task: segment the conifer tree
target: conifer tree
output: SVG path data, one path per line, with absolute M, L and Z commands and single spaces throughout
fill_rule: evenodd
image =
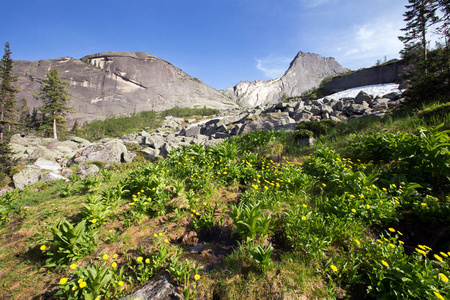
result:
M 12 73 L 13 69 L 13 61 L 11 58 L 11 54 L 10 45 L 8 40 L 5 45 L 5 52 L 3 57 L 0 63 L 0 81 L 1 79 L 0 88 L 0 143 L 4 142 L 4 131 L 7 124 L 9 129 L 12 123 L 13 124 L 16 117 L 15 106 L 16 100 L 14 99 L 15 95 L 19 90 L 18 88 L 13 86 L 13 83 L 17 81 L 17 76 Z
M 65 129 L 64 125 L 66 121 L 65 117 L 72 109 L 66 105 L 70 98 L 69 92 L 67 91 L 66 87 L 69 83 L 62 81 L 59 77 L 59 71 L 56 69 L 50 69 L 46 74 L 46 78 L 41 79 L 44 85 L 40 90 L 39 94 L 34 97 L 43 101 L 43 105 L 40 109 L 43 115 L 41 127 L 48 133 L 53 132 L 53 137 L 57 140 L 57 127 Z
M 437 21 L 435 0 L 408 0 L 409 4 L 405 6 L 408 10 L 402 15 L 405 17 L 406 27 L 401 29 L 406 35 L 398 37 L 403 43 L 405 47 L 403 52 L 406 54 L 414 49 L 420 48 L 423 52 L 423 60 L 425 63 L 425 73 L 426 71 L 428 33 L 429 27 Z
M 438 7 L 442 13 L 442 17 L 439 18 L 440 24 L 438 28 L 438 32 L 442 34 L 444 37 L 446 46 L 449 47 L 450 45 L 450 0 L 439 0 L 438 3 Z

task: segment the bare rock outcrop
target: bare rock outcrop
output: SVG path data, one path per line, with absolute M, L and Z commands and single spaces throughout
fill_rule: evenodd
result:
M 69 124 L 73 119 L 78 119 L 80 123 L 96 119 L 104 119 L 109 116 L 122 115 L 143 111 L 160 111 L 174 107 L 203 107 L 227 109 L 237 105 L 223 94 L 204 84 L 199 80 L 190 76 L 168 62 L 162 59 L 147 53 L 108 52 L 84 56 L 80 60 L 69 57 L 36 61 L 14 61 L 14 72 L 20 76 L 18 84 L 21 90 L 17 96 L 18 100 L 25 97 L 30 107 L 39 107 L 42 103 L 32 97 L 33 91 L 37 92 L 41 86 L 40 78 L 44 78 L 48 69 L 53 68 L 58 69 L 62 80 L 69 82 L 68 89 L 72 98 L 68 105 L 74 108 L 74 113 L 68 116 Z
M 232 99 L 247 107 L 254 107 L 258 105 L 262 105 L 279 102 L 284 97 L 290 97 L 299 96 L 306 91 L 319 86 L 322 80 L 329 76 L 333 76 L 347 72 L 349 70 L 344 68 L 333 58 L 325 58 L 316 54 L 299 52 L 291 63 L 289 68 L 282 77 L 266 81 L 246 81 L 238 83 L 236 86 L 228 88 L 222 92 Z

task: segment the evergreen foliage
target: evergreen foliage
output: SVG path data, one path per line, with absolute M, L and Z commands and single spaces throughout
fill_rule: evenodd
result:
M 160 113 L 161 116 L 185 117 L 198 116 L 208 116 L 220 113 L 220 110 L 211 108 L 206 108 L 206 106 L 202 107 L 204 108 L 188 108 L 186 107 L 182 108 L 178 107 L 174 107 L 170 109 L 165 110 Z
M 16 101 L 14 98 L 16 93 L 19 91 L 18 88 L 13 86 L 13 83 L 17 81 L 17 76 L 12 73 L 13 69 L 13 61 L 11 58 L 11 54 L 10 45 L 8 40 L 5 45 L 5 52 L 3 57 L 0 63 L 0 77 L 1 81 L 0 86 L 0 142 L 4 142 L 4 132 L 5 128 L 11 129 L 11 125 L 13 124 L 16 117 L 15 106 Z
M 39 94 L 34 96 L 38 99 L 43 101 L 43 105 L 40 109 L 43 114 L 41 123 L 41 127 L 48 136 L 53 131 L 53 137 L 57 140 L 57 127 L 65 131 L 65 125 L 66 121 L 65 117 L 67 113 L 71 111 L 71 107 L 66 105 L 70 98 L 69 92 L 67 91 L 66 87 L 69 83 L 62 81 L 59 77 L 59 71 L 56 69 L 50 69 L 47 73 L 45 78 L 41 79 L 44 85 L 40 90 Z
M 449 0 L 432 1 L 422 0 L 409 0 L 410 5 L 406 5 L 407 10 L 404 15 L 407 26 L 401 30 L 405 31 L 405 35 L 398 38 L 404 43 L 404 48 L 401 52 L 405 62 L 405 76 L 410 82 L 410 86 L 405 94 L 410 104 L 417 106 L 424 102 L 432 102 L 434 101 L 447 102 L 450 88 L 450 48 L 448 43 L 449 23 Z M 438 32 L 446 38 L 446 45 L 438 45 L 436 49 L 428 51 L 428 35 L 431 26 L 436 24 L 438 25 Z M 442 10 L 443 17 L 437 17 L 436 11 Z

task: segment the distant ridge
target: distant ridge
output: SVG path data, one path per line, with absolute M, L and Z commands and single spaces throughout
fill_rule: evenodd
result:
M 340 65 L 334 58 L 328 58 L 322 57 L 316 54 L 299 52 L 290 64 L 288 69 L 282 77 L 265 81 L 245 81 L 238 83 L 235 87 L 230 87 L 223 91 L 224 94 L 243 105 L 249 107 L 260 105 L 264 105 L 268 103 L 275 103 L 280 101 L 284 95 L 288 97 L 297 96 L 312 88 L 318 87 L 322 80 L 327 77 L 342 74 L 349 70 Z
M 68 90 L 73 98 L 68 105 L 73 107 L 75 112 L 68 116 L 69 123 L 75 119 L 81 122 L 121 115 L 127 115 L 134 112 L 153 110 L 160 111 L 177 106 L 182 107 L 205 107 L 223 109 L 236 107 L 236 103 L 214 89 L 204 84 L 199 80 L 190 76 L 168 62 L 151 54 L 140 52 L 131 53 L 127 52 L 107 52 L 88 55 L 80 59 L 69 57 L 36 61 L 14 61 L 14 73 L 19 75 L 19 86 L 22 90 L 17 94 L 17 99 L 26 98 L 29 106 L 33 108 L 42 105 L 32 97 L 33 91 L 38 91 L 41 85 L 40 80 L 51 67 L 59 70 L 61 79 L 69 82 Z

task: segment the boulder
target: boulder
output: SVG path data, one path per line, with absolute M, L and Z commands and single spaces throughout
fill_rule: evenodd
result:
M 160 277 L 153 280 L 135 292 L 127 296 L 120 299 L 121 300 L 169 300 L 167 299 L 176 300 L 180 300 L 185 299 L 177 293 L 175 287 L 170 283 L 166 277 Z
M 88 164 L 86 165 L 82 165 L 77 168 L 76 174 L 83 178 L 91 176 L 95 176 L 100 173 L 100 169 L 94 164 Z
M 43 158 L 47 160 L 55 161 L 55 162 L 59 159 L 63 158 L 64 156 L 61 152 L 54 150 L 49 149 L 44 146 L 37 146 L 35 149 L 28 157 L 32 159 Z
M 42 158 L 38 158 L 38 160 L 33 164 L 36 166 L 44 170 L 46 170 L 54 172 L 59 172 L 62 168 L 59 164 L 53 161 L 50 161 Z
M 356 104 L 363 104 L 365 102 L 369 103 L 371 101 L 372 97 L 363 91 L 360 91 L 357 95 L 354 101 L 355 101 Z
M 70 182 L 70 180 L 63 176 L 59 174 L 52 172 L 48 172 L 41 181 L 44 182 L 52 181 L 63 180 L 67 182 Z
M 162 136 L 156 135 L 151 135 L 153 136 L 145 137 L 145 141 L 144 144 L 154 149 L 158 149 L 162 147 L 164 143 L 164 139 Z
M 384 94 L 382 98 L 385 98 L 391 100 L 397 100 L 401 97 L 400 96 L 399 94 L 395 92 L 390 92 L 392 93 L 389 93 L 385 95 Z
M 201 130 L 201 127 L 197 125 L 193 125 L 185 130 L 184 136 L 189 137 L 191 137 L 200 134 Z
M 82 164 L 86 162 L 91 162 L 98 161 L 108 163 L 121 163 L 127 161 L 127 149 L 121 140 L 115 139 L 103 139 L 98 142 L 94 144 L 92 144 L 82 151 L 76 154 L 72 160 L 72 162 Z
M 352 104 L 348 107 L 348 111 L 352 113 L 359 114 L 363 114 L 369 107 L 370 106 L 366 103 L 368 102 L 363 102 L 363 104 Z
M 26 166 L 25 168 L 14 175 L 13 176 L 13 180 L 15 188 L 22 190 L 26 185 L 33 184 L 37 182 L 41 179 L 42 174 L 42 170 L 38 166 L 34 166 L 33 165 L 29 166 Z
M 17 144 L 25 146 L 37 146 L 41 144 L 42 144 L 42 138 L 33 136 L 32 135 L 16 134 L 11 137 L 10 142 L 12 144 Z

